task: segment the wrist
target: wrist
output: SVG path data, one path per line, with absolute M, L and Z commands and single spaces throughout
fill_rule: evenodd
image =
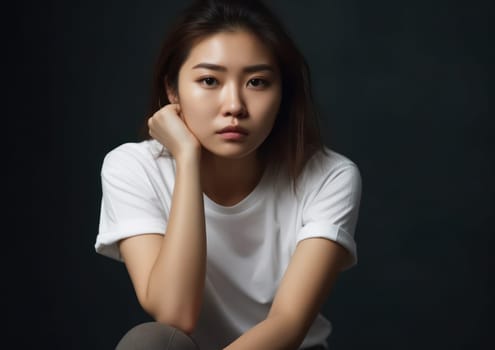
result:
M 201 146 L 197 145 L 199 146 L 194 146 L 181 150 L 181 152 L 174 156 L 176 162 L 178 166 L 182 166 L 183 165 L 188 167 L 193 166 L 197 163 L 199 166 L 201 155 Z

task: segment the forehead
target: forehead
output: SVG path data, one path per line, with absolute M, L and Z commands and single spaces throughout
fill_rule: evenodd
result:
M 188 57 L 182 66 L 189 69 L 199 63 L 203 62 L 216 64 L 234 68 L 239 67 L 243 67 L 255 64 L 270 64 L 275 66 L 276 62 L 272 52 L 255 34 L 243 30 L 227 31 L 213 34 L 202 39 L 193 45 Z

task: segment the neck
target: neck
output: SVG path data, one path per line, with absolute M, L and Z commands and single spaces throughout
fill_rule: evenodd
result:
M 256 186 L 260 180 L 263 172 L 263 168 L 261 163 L 254 154 L 241 159 L 227 159 L 218 157 L 206 151 L 202 153 L 201 166 L 201 177 L 203 192 L 211 199 L 220 205 L 231 206 L 239 202 L 247 196 Z

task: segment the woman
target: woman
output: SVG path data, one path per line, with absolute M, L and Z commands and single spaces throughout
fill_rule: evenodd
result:
M 117 349 L 324 349 L 332 326 L 319 312 L 340 272 L 353 266 L 357 260 L 354 237 L 361 192 L 361 180 L 358 168 L 352 161 L 324 146 L 320 140 L 311 95 L 308 70 L 304 59 L 273 14 L 259 1 L 217 1 L 197 1 L 186 9 L 169 33 L 161 50 L 154 79 L 153 110 L 145 124 L 147 136 L 143 141 L 120 145 L 106 155 L 101 172 L 103 193 L 99 232 L 96 243 L 96 252 L 125 262 L 140 305 L 156 321 L 135 326 L 120 340 Z

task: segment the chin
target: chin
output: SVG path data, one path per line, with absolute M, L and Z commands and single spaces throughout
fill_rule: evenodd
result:
M 244 147 L 223 147 L 207 148 L 203 146 L 203 151 L 212 156 L 232 160 L 238 160 L 254 155 L 256 149 L 247 149 Z

